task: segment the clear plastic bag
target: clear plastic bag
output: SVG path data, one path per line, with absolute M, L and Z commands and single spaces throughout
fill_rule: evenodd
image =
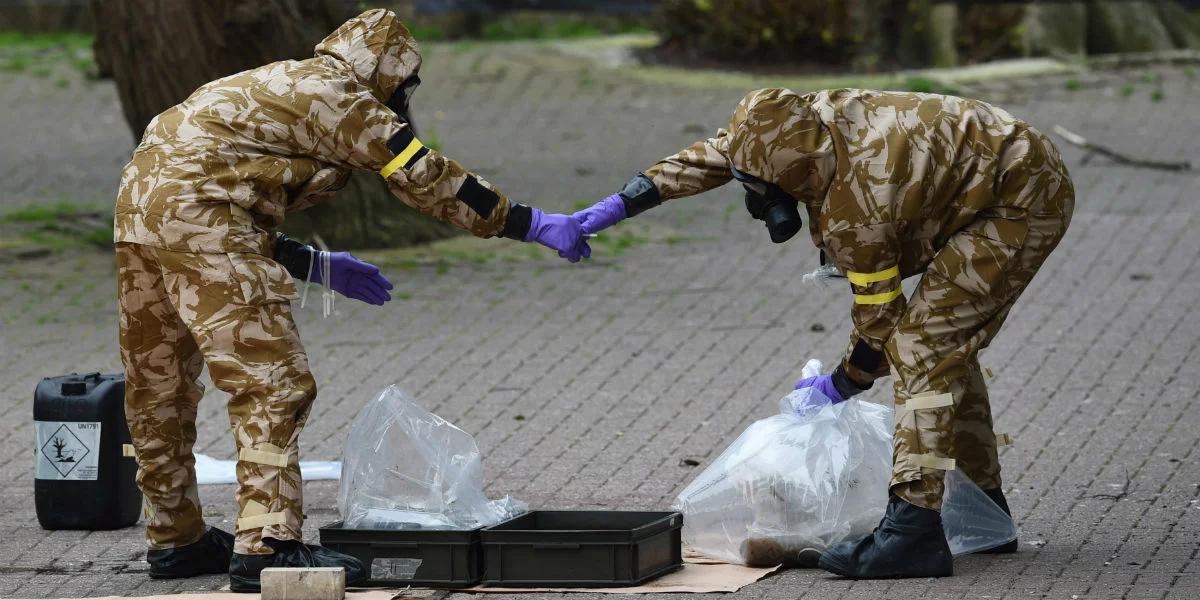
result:
M 820 552 L 837 543 L 869 534 L 882 518 L 887 504 L 892 457 L 893 409 L 852 398 L 835 405 L 815 389 L 794 391 L 780 401 L 780 414 L 753 423 L 678 495 L 674 508 L 684 514 L 683 543 L 704 555 L 729 562 L 757 566 L 814 566 Z M 1012 521 L 969 479 L 954 470 L 947 473 L 947 490 L 943 517 L 948 540 L 955 555 L 1005 544 L 1017 536 Z M 803 377 L 819 375 L 822 363 L 812 359 L 804 366 Z
M 353 422 L 345 445 L 339 495 L 339 508 L 346 528 L 411 529 L 471 529 L 495 524 L 526 512 L 526 504 L 507 497 L 491 501 L 484 495 L 481 456 L 474 438 L 451 423 L 426 410 L 396 386 L 390 386 L 363 408 Z
M 753 423 L 677 497 L 675 508 L 684 514 L 683 543 L 704 554 L 728 562 L 760 566 L 781 564 L 810 565 L 822 550 L 845 539 L 869 533 L 882 517 L 887 500 L 887 484 L 891 471 L 892 411 L 886 407 L 853 399 L 834 405 L 815 388 L 794 391 L 780 402 L 780 414 Z M 821 362 L 811 359 L 804 369 L 805 378 L 821 373 Z
M 1017 539 L 1018 531 L 1012 518 L 994 502 L 967 476 L 956 470 L 946 472 L 942 512 L 943 527 L 952 554 L 957 555 L 973 553 L 997 547 Z

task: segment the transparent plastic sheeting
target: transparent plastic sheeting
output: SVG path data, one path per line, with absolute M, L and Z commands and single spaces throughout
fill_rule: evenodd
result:
M 228 484 L 237 483 L 236 476 L 236 467 L 237 461 L 216 459 L 204 454 L 196 453 L 195 458 L 195 468 L 198 484 L 202 485 L 211 484 Z M 300 461 L 301 474 L 304 481 L 328 480 L 337 480 L 340 476 L 342 463 L 338 461 Z
M 888 407 L 853 399 L 835 405 L 814 388 L 794 391 L 780 401 L 780 414 L 753 423 L 678 495 L 674 508 L 684 514 L 683 543 L 706 556 L 729 562 L 754 566 L 790 565 L 813 566 L 820 553 L 833 544 L 867 535 L 881 521 L 888 499 L 888 483 L 891 474 L 893 411 Z M 957 555 L 1000 545 L 1017 537 L 1012 520 L 966 477 L 950 470 L 943 517 L 952 551 Z M 821 373 L 821 362 L 810 359 L 802 374 L 808 377 Z
M 527 505 L 507 497 L 490 501 L 484 494 L 480 451 L 473 437 L 449 422 L 426 410 L 396 386 L 390 386 L 364 407 L 354 420 L 344 448 L 342 475 L 339 496 L 339 508 L 346 528 L 399 529 L 472 529 L 495 524 L 526 512 Z

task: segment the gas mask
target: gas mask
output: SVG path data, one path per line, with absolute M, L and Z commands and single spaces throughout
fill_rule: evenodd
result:
M 746 191 L 745 202 L 746 208 L 752 217 L 765 223 L 773 243 L 782 243 L 793 237 L 801 228 L 803 223 L 798 210 L 798 201 L 777 185 L 760 179 L 731 167 L 733 177 L 743 184 Z
M 410 111 L 410 103 L 412 95 L 421 82 L 419 76 L 415 73 L 403 81 L 396 89 L 387 103 L 388 108 L 394 111 L 401 119 L 409 124 L 411 130 L 416 134 L 416 129 Z

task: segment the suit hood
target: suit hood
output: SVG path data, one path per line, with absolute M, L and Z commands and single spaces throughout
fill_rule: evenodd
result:
M 386 103 L 404 80 L 418 72 L 421 65 L 421 56 L 416 42 L 401 20 L 391 11 L 383 9 L 373 9 L 365 12 L 347 21 L 315 47 L 316 57 L 330 57 L 347 65 L 361 83 L 368 87 L 380 102 Z
M 801 95 L 780 87 L 752 91 L 739 104 L 730 123 L 728 156 L 731 167 L 777 185 L 801 202 L 810 205 L 821 203 L 830 183 L 836 163 L 833 140 L 814 106 L 810 95 Z

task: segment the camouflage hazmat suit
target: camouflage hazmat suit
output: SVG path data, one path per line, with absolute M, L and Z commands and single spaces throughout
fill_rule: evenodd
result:
M 303 516 L 297 440 L 317 391 L 289 304 L 297 295 L 291 275 L 273 257 L 273 230 L 290 213 L 330 198 L 354 170 L 378 171 L 396 197 L 426 214 L 481 236 L 521 237 L 529 228 L 530 208 L 511 202 L 490 184 L 420 142 L 387 102 L 419 70 L 421 59 L 414 39 L 392 12 L 373 9 L 347 22 L 317 46 L 315 58 L 277 62 L 211 82 L 153 120 L 123 172 L 115 211 L 122 357 L 126 371 L 126 411 L 139 465 L 138 481 L 146 499 L 147 533 L 151 549 L 173 548 L 195 542 L 205 531 L 196 485 L 192 449 L 196 436 L 197 404 L 204 390 L 197 380 L 205 363 L 216 387 L 230 394 L 228 412 L 236 446 L 239 512 L 235 551 L 244 554 L 271 554 L 262 537 L 300 541 Z
M 945 470 L 959 468 L 985 490 L 1002 485 L 989 401 L 977 354 L 993 338 L 1016 300 L 1066 231 L 1074 206 L 1074 187 L 1056 148 L 1042 133 L 998 108 L 982 102 L 944 95 L 841 89 L 801 95 L 781 88 L 751 92 L 738 106 L 727 129 L 651 166 L 645 173 L 658 192 L 654 202 L 696 194 L 730 181 L 731 167 L 781 187 L 806 208 L 813 241 L 847 277 L 853 297 L 851 347 L 841 364 L 850 378 L 865 385 L 890 371 L 894 378 L 896 414 L 892 492 L 915 505 L 940 511 Z M 921 276 L 911 299 L 902 294 L 901 279 Z

